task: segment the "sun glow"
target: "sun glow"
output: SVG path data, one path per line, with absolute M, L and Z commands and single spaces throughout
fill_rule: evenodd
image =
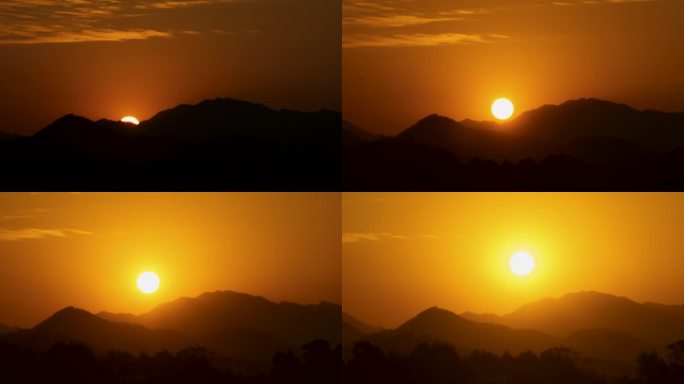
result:
M 492 103 L 491 109 L 492 115 L 496 118 L 500 120 L 505 120 L 509 118 L 513 115 L 514 111 L 514 105 L 509 99 L 505 98 L 499 98 Z
M 155 292 L 158 288 L 160 284 L 159 277 L 153 272 L 144 272 L 138 277 L 137 281 L 137 285 L 141 292 L 148 294 Z
M 527 276 L 534 270 L 535 266 L 535 260 L 529 252 L 523 251 L 519 251 L 512 255 L 509 261 L 509 267 L 513 273 L 519 276 Z
M 132 124 L 135 125 L 139 125 L 139 120 L 136 118 L 132 116 L 125 116 L 119 121 L 126 123 Z

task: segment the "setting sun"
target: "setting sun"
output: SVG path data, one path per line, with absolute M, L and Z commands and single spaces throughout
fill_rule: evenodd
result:
M 138 287 L 142 293 L 150 294 L 156 291 L 160 285 L 160 281 L 157 275 L 153 272 L 144 272 L 138 277 L 137 282 Z
M 491 110 L 493 116 L 500 120 L 505 120 L 509 118 L 513 115 L 514 111 L 514 105 L 509 99 L 505 98 L 499 98 L 492 103 Z
M 135 125 L 139 125 L 139 120 L 136 118 L 132 116 L 124 116 L 120 121 L 125 123 L 129 123 Z
M 529 275 L 533 271 L 535 267 L 535 263 L 534 259 L 529 252 L 523 251 L 519 251 L 512 255 L 509 261 L 509 267 L 513 273 L 519 276 L 524 276 Z

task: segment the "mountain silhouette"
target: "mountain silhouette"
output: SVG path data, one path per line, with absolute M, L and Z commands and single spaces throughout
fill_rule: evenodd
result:
M 274 110 L 262 105 L 231 99 L 205 100 L 195 105 L 183 105 L 161 112 L 138 126 L 104 119 L 95 122 L 75 115 L 66 115 L 29 137 L 19 137 L 0 140 L 0 158 L 4 163 L 13 164 L 0 181 L 5 188 L 11 190 L 221 190 L 339 190 L 340 181 L 341 115 L 333 111 L 301 112 L 286 110 Z
M 1 130 L 0 130 L 0 142 L 11 140 L 11 139 L 15 138 L 15 135 L 5 132 Z
M 228 330 L 249 330 L 271 335 L 284 342 L 298 346 L 314 339 L 324 339 L 334 346 L 341 341 L 340 326 L 341 309 L 338 304 L 322 303 L 315 305 L 304 305 L 286 302 L 274 303 L 262 297 L 229 291 L 218 291 L 203 294 L 194 298 L 182 298 L 160 305 L 151 311 L 138 316 L 102 314 L 99 315 L 109 319 L 123 319 L 152 328 L 168 329 L 194 336 L 200 336 Z
M 419 144 L 425 144 L 451 152 L 464 159 L 481 158 L 500 160 L 519 160 L 526 157 L 532 157 L 553 152 L 552 146 L 548 144 L 543 144 L 531 137 L 522 138 L 516 135 L 511 135 L 497 127 L 490 126 L 486 128 L 465 125 L 443 116 L 431 115 L 421 120 L 395 137 L 396 141 L 404 141 Z
M 68 307 L 57 312 L 31 329 L 19 331 L 5 335 L 5 340 L 23 347 L 39 350 L 46 350 L 58 342 L 78 342 L 86 344 L 102 353 L 112 349 L 128 351 L 132 353 L 139 353 L 143 351 L 150 353 L 165 350 L 173 351 L 190 344 L 185 338 L 174 332 L 166 330 L 152 330 L 136 324 L 111 322 L 100 318 L 86 311 L 72 307 Z
M 506 351 L 513 353 L 518 353 L 528 350 L 540 351 L 561 344 L 560 340 L 534 330 L 515 330 L 502 325 L 494 324 L 473 322 L 444 309 L 433 307 L 422 312 L 393 330 L 385 331 L 371 335 L 366 339 L 377 345 L 381 345 L 388 349 L 403 352 L 410 351 L 421 342 L 430 341 L 442 341 L 447 342 L 461 350 L 467 351 L 478 349 L 499 353 Z
M 368 132 L 345 120 L 342 120 L 342 139 L 343 145 L 348 146 L 356 146 L 373 141 L 382 139 L 383 135 L 379 135 Z
M 466 312 L 460 315 L 435 307 L 423 311 L 394 329 L 382 330 L 367 328 L 361 333 L 362 326 L 353 326 L 351 321 L 344 321 L 348 333 L 345 337 L 345 357 L 350 358 L 357 343 L 370 343 L 386 351 L 403 354 L 409 353 L 422 344 L 446 343 L 464 355 L 480 350 L 500 354 L 507 352 L 515 355 L 529 350 L 537 353 L 556 348 L 568 348 L 588 358 L 591 367 L 602 373 L 616 376 L 631 374 L 636 366 L 638 357 L 644 352 L 666 354 L 666 348 L 678 340 L 684 340 L 682 314 L 684 306 L 647 303 L 640 304 L 626 298 L 595 292 L 577 292 L 568 294 L 558 299 L 545 299 L 524 305 L 514 312 L 503 316 Z
M 524 305 L 515 311 L 503 316 L 488 316 L 482 319 L 516 328 L 532 328 L 555 336 L 566 337 L 579 330 L 596 329 L 608 329 L 627 333 L 652 343 L 664 346 L 679 339 L 684 339 L 684 305 L 666 305 L 651 303 L 637 303 L 627 298 L 591 291 L 566 294 L 559 298 L 548 298 L 532 303 Z M 477 320 L 478 317 L 470 315 L 470 319 Z
M 151 311 L 140 315 L 125 314 L 99 313 L 99 317 L 112 321 L 139 324 L 152 329 L 168 329 L 184 335 L 197 344 L 204 346 L 223 355 L 267 364 L 276 352 L 291 349 L 295 350 L 311 340 L 323 340 L 332 345 L 340 344 L 342 338 L 340 325 L 341 309 L 338 304 L 322 303 L 315 305 L 304 305 L 286 302 L 274 303 L 262 297 L 229 291 L 218 291 L 203 294 L 194 298 L 182 298 L 160 305 Z
M 574 350 L 579 351 L 591 356 L 594 359 L 599 359 L 605 361 L 613 361 L 632 362 L 636 360 L 640 353 L 647 351 L 664 351 L 663 347 L 643 340 L 629 333 L 607 329 L 589 329 L 574 332 L 564 340 L 564 344 Z
M 650 110 L 640 111 L 625 105 L 592 98 L 586 99 L 570 100 L 558 106 L 546 105 L 534 110 L 525 112 L 505 125 L 518 134 L 526 135 L 561 143 L 566 143 L 576 139 L 588 136 L 601 136 L 619 138 L 632 141 L 645 148 L 656 151 L 670 151 L 684 145 L 684 113 L 667 113 Z
M 151 311 L 138 316 L 130 314 L 116 314 L 104 312 L 95 315 L 83 310 L 71 307 L 59 311 L 31 329 L 16 331 L 3 335 L 0 339 L 11 344 L 38 351 L 46 351 L 57 342 L 84 343 L 100 355 L 113 349 L 135 354 L 142 352 L 153 354 L 164 350 L 174 352 L 188 347 L 201 346 L 215 353 L 217 362 L 235 372 L 254 374 L 268 372 L 273 358 L 278 352 L 300 351 L 303 346 L 315 340 L 334 346 L 341 343 L 341 309 L 339 305 L 324 302 L 316 305 L 305 305 L 287 302 L 275 303 L 258 296 L 228 291 L 218 291 L 204 294 L 194 298 L 182 298 L 160 305 Z
M 17 330 L 16 328 L 0 323 L 0 336 Z
M 679 170 L 684 166 L 684 113 L 668 113 L 649 110 L 641 111 L 625 105 L 596 99 L 569 100 L 561 105 L 547 105 L 524 113 L 508 122 L 496 122 L 465 120 L 460 122 L 438 115 L 427 116 L 394 137 L 362 139 L 347 128 L 343 145 L 343 177 L 345 190 L 372 191 L 388 190 L 411 191 L 453 191 L 464 190 L 527 191 L 666 190 L 682 190 L 684 178 Z
M 342 344 L 352 344 L 366 336 L 382 331 L 382 328 L 370 325 L 359 320 L 351 315 L 343 312 L 342 315 Z

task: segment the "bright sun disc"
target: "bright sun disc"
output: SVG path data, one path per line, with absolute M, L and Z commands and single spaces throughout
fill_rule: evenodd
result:
M 528 275 L 533 271 L 535 267 L 535 263 L 534 259 L 529 252 L 520 251 L 513 254 L 509 261 L 509 267 L 513 273 L 519 276 L 524 276 Z
M 136 118 L 132 116 L 124 116 L 120 121 L 125 123 L 129 123 L 135 125 L 139 125 L 139 120 Z
M 144 293 L 149 294 L 155 292 L 158 288 L 160 284 L 160 280 L 156 274 L 152 272 L 144 272 L 138 277 L 137 282 L 138 288 Z
M 514 111 L 514 107 L 512 102 L 508 99 L 504 98 L 499 98 L 492 103 L 491 110 L 493 116 L 500 120 L 505 120 L 509 118 L 513 115 Z

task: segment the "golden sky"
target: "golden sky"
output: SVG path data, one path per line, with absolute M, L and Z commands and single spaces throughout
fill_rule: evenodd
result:
M 116 120 L 128 114 L 146 120 L 155 113 L 182 103 L 195 103 L 205 99 L 228 97 L 263 103 L 274 108 L 313 110 L 324 108 L 340 111 L 341 13 L 340 0 L 193 0 L 177 1 L 155 0 L 112 0 L 94 1 L 72 0 L 11 0 L 0 2 L 0 130 L 28 134 L 36 131 L 65 114 L 74 113 L 93 119 L 107 118 Z
M 684 34 L 684 1 L 678 0 L 343 0 L 343 114 L 346 119 L 366 130 L 394 135 L 429 114 L 437 113 L 458 119 L 492 120 L 488 107 L 497 97 L 509 97 L 515 104 L 518 112 L 536 108 L 544 104 L 559 104 L 569 99 L 595 97 L 628 104 L 639 109 L 649 108 L 667 111 L 684 111 L 684 51 L 681 47 L 681 38 Z
M 433 305 L 457 312 L 507 313 L 526 303 L 546 297 L 557 297 L 569 292 L 592 290 L 628 297 L 635 300 L 675 304 L 684 304 L 684 276 L 682 244 L 684 237 L 684 194 L 598 193 L 454 193 L 450 194 L 412 193 L 344 193 L 342 199 L 342 290 L 344 311 L 372 324 L 393 327 Z M 517 277 L 508 268 L 510 255 L 519 250 L 529 251 L 536 260 L 536 268 L 528 277 Z
M 0 323 L 17 326 L 32 326 L 61 308 L 72 305 L 94 312 L 102 311 L 142 313 L 159 304 L 183 296 L 195 296 L 207 291 L 230 290 L 263 296 L 271 300 L 310 303 L 341 301 L 340 272 L 340 195 L 333 193 L 322 194 L 228 193 L 211 194 L 157 193 L 125 194 L 22 194 L 0 193 Z M 161 281 L 160 289 L 152 295 L 141 294 L 136 287 L 137 275 L 148 270 L 157 272 Z

